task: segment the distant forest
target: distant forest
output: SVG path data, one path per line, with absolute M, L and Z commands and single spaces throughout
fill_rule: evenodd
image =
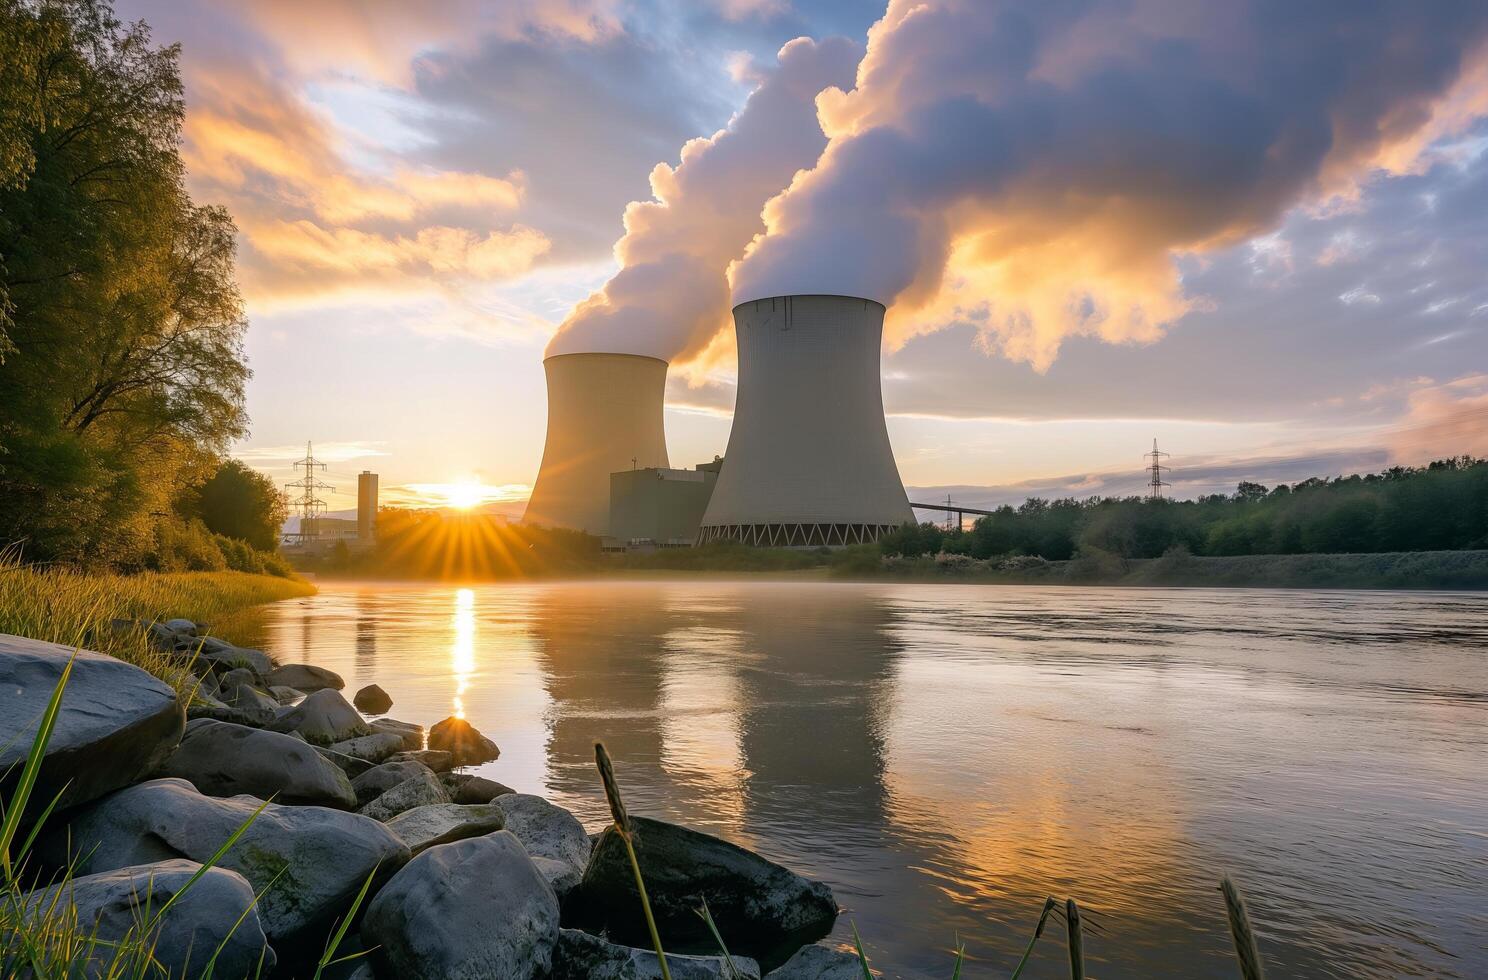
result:
M 1272 488 L 1242 481 L 1233 495 L 1215 494 L 1188 501 L 1134 498 L 1030 499 L 1018 507 L 1004 506 L 966 531 L 949 531 L 935 524 L 907 524 L 879 542 L 882 554 L 910 557 L 939 554 L 965 555 L 977 559 L 1023 554 L 1058 562 L 1095 551 L 1127 558 L 1156 558 L 1176 548 L 1201 556 L 1355 554 L 1488 548 L 1488 461 L 1466 456 L 1432 462 L 1425 467 L 1395 467 L 1377 474 L 1310 480 Z

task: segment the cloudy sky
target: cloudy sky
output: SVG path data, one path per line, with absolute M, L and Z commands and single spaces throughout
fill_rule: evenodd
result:
M 160 42 L 181 42 L 188 103 L 185 154 L 196 199 L 228 206 L 240 227 L 239 276 L 250 311 L 252 436 L 239 453 L 281 480 L 309 438 L 330 465 L 333 508 L 352 504 L 356 470 L 378 470 L 392 501 L 427 499 L 439 485 L 478 478 L 496 499 L 521 500 L 542 456 L 544 350 L 606 349 L 661 354 L 674 362 L 666 425 L 674 464 L 702 461 L 724 450 L 733 396 L 730 297 L 828 291 L 869 295 L 890 305 L 883 378 L 891 439 L 911 496 L 952 493 L 964 503 L 1141 490 L 1142 453 L 1158 438 L 1186 495 L 1488 450 L 1488 6 L 1472 1 L 1312 4 L 1136 0 L 1041 3 L 758 0 L 511 0 L 503 3 L 334 0 L 126 0 L 120 15 L 147 20 Z

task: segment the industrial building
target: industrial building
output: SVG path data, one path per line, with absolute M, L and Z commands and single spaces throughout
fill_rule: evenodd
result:
M 716 458 L 713 462 L 700 464 L 691 470 L 650 467 L 610 473 L 610 497 L 609 534 L 604 543 L 606 550 L 627 550 L 646 548 L 690 547 L 695 543 L 700 526 L 722 466 L 722 459 Z
M 379 499 L 379 479 L 377 474 L 364 470 L 358 475 L 357 532 L 358 537 L 369 542 L 375 538 Z
M 607 353 L 575 353 L 550 356 L 544 360 L 548 395 L 548 414 L 545 447 L 539 473 L 523 518 L 525 522 L 581 530 L 602 537 L 610 534 L 610 474 L 635 469 L 669 469 L 663 422 L 663 409 L 667 362 L 648 356 Z
M 720 474 L 700 528 L 698 542 L 732 541 L 771 546 L 836 546 L 872 541 L 914 518 L 893 456 L 884 416 L 880 376 L 880 349 L 885 306 L 868 299 L 840 296 L 802 295 L 754 299 L 734 307 L 738 362 L 738 384 L 733 422 L 725 457 L 728 463 Z

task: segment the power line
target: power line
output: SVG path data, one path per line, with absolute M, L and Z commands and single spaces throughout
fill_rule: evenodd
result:
M 1163 473 L 1170 468 L 1161 463 L 1162 458 L 1167 458 L 1171 455 L 1158 449 L 1157 441 L 1154 437 L 1152 451 L 1144 454 L 1144 458 L 1150 459 L 1150 478 L 1148 484 L 1148 499 L 1162 499 L 1162 488 L 1171 486 L 1161 478 Z
M 317 470 L 325 471 L 328 465 L 313 458 L 312 443 L 307 442 L 306 457 L 292 464 L 295 470 L 303 468 L 305 474 L 302 479 L 285 483 L 286 492 L 297 489 L 302 491 L 301 495 L 292 501 L 301 518 L 299 536 L 302 542 L 315 538 L 319 531 L 317 517 L 326 511 L 327 503 L 316 495 L 316 491 L 323 490 L 334 492 L 335 488 L 319 480 L 315 475 Z

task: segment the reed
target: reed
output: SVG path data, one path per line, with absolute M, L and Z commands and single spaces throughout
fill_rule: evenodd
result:
M 84 572 L 64 566 L 37 566 L 22 564 L 19 553 L 13 548 L 0 550 L 0 632 L 105 653 L 141 667 L 188 695 L 189 679 L 176 658 L 155 648 L 142 630 L 115 631 L 110 624 L 113 618 L 152 619 L 178 617 L 209 623 L 252 605 L 313 594 L 316 588 L 304 580 L 231 572 L 142 573 L 131 575 Z
M 1224 899 L 1229 926 L 1243 980 L 1263 980 L 1264 972 L 1254 932 L 1252 928 L 1246 907 L 1237 887 L 1229 876 L 1225 875 L 1221 879 L 1219 887 Z
M 1079 909 L 1073 898 L 1066 900 L 1065 915 L 1067 930 L 1071 980 L 1084 980 L 1085 976 L 1083 953 L 1083 936 Z
M 634 846 L 632 827 L 620 793 L 609 754 L 602 742 L 595 742 L 596 763 L 607 800 L 611 811 L 615 829 L 625 848 L 636 884 L 644 916 L 658 961 L 663 980 L 671 980 L 669 968 L 646 891 L 642 874 Z

